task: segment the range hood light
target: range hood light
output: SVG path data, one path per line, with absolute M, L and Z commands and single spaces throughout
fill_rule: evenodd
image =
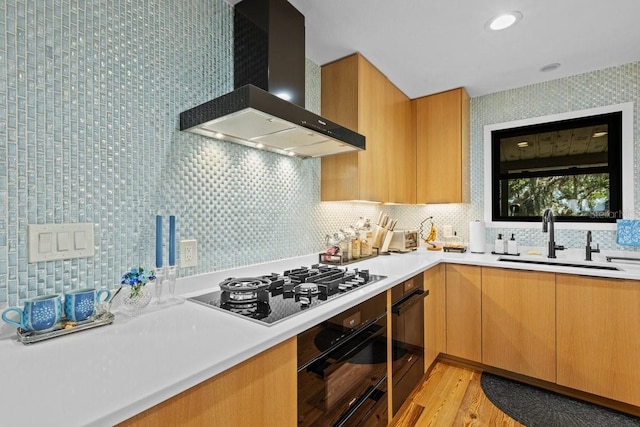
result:
M 287 101 L 291 101 L 292 99 L 292 97 L 290 93 L 284 92 L 278 92 L 280 93 L 275 93 L 276 96 L 282 99 Z
M 197 133 L 203 136 L 205 136 L 214 139 L 221 139 L 217 137 L 218 133 L 216 132 L 211 131 L 205 128 L 201 128 L 203 129 L 198 129 Z

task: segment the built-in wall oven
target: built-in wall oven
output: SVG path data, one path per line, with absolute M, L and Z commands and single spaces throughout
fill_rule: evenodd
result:
M 367 301 L 352 308 L 298 335 L 298 426 L 386 426 L 388 421 L 387 386 L 387 335 L 386 293 L 383 292 Z
M 422 273 L 402 283 L 395 286 L 391 289 L 392 303 L 391 317 L 392 331 L 392 381 L 393 385 L 392 398 L 393 403 L 392 408 L 394 416 L 412 391 L 422 380 L 424 373 L 424 298 L 428 296 L 428 291 L 424 291 L 423 277 Z
M 390 406 L 394 415 L 424 375 L 424 299 L 428 294 L 423 287 L 423 275 L 420 274 L 390 289 L 391 312 L 387 314 L 387 294 L 384 292 L 298 335 L 298 426 L 387 426 Z M 388 378 L 387 360 L 391 360 L 391 379 Z M 389 387 L 392 382 L 393 388 L 389 394 Z M 389 406 L 389 395 L 393 401 Z

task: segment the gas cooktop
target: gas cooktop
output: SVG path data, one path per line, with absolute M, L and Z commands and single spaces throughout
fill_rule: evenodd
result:
M 376 282 L 387 277 L 370 274 L 368 270 L 348 269 L 319 264 L 303 267 L 285 271 L 281 274 L 274 273 L 259 277 L 229 278 L 219 284 L 220 290 L 189 298 L 188 300 L 252 320 L 265 325 L 270 325 L 345 294 L 350 291 Z

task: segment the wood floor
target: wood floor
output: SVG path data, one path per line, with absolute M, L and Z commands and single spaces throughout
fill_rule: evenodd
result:
M 433 368 L 425 382 L 407 400 L 394 419 L 391 426 L 398 427 L 410 427 L 433 426 L 437 427 L 454 426 L 523 426 L 499 410 L 485 396 L 480 385 L 480 371 L 453 365 L 440 361 Z

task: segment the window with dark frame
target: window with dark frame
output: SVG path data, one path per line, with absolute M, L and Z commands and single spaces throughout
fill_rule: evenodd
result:
M 558 222 L 614 222 L 622 217 L 622 112 L 611 113 L 492 131 L 491 137 L 492 197 L 492 221 L 540 221 L 545 208 L 552 208 Z

